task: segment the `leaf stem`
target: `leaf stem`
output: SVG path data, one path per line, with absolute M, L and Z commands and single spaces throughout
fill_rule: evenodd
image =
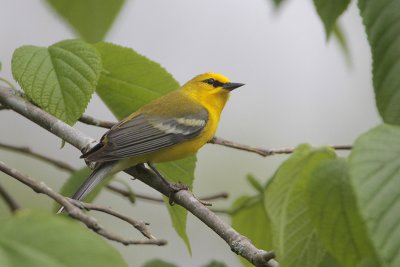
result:
M 1 184 L 0 186 L 0 196 L 4 201 L 7 205 L 12 213 L 14 213 L 20 209 L 21 209 L 21 207 L 18 203 L 8 192 Z
M 18 90 L 16 88 L 11 82 L 4 78 L 0 77 L 0 81 L 4 82 L 6 84 L 15 91 L 18 92 Z

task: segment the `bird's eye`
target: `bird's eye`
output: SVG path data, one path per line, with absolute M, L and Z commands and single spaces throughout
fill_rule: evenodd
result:
M 215 81 L 213 78 L 209 78 L 211 79 L 207 79 L 206 82 L 207 83 L 211 85 L 214 85 Z
M 215 88 L 223 86 L 223 85 L 224 84 L 219 81 L 214 79 L 214 78 L 210 78 L 202 81 L 203 82 L 213 86 Z

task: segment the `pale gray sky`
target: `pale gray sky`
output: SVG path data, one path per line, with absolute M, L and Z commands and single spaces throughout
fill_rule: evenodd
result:
M 365 34 L 355 4 L 347 11 L 340 21 L 349 42 L 353 64 L 348 65 L 335 40 L 327 43 L 322 24 L 316 14 L 311 0 L 288 0 L 279 13 L 275 13 L 270 0 L 241 1 L 237 0 L 205 0 L 201 1 L 157 0 L 137 0 L 128 2 L 107 37 L 108 41 L 133 48 L 140 53 L 160 63 L 180 82 L 184 83 L 195 75 L 206 71 L 221 72 L 233 81 L 247 84 L 234 92 L 222 116 L 218 136 L 248 144 L 271 148 L 294 146 L 306 142 L 316 145 L 331 144 L 351 144 L 359 135 L 380 122 L 375 106 L 371 78 L 371 57 Z M 221 239 L 190 215 L 188 230 L 193 249 L 193 257 L 189 256 L 183 242 L 177 238 L 164 207 L 141 202 L 132 208 L 128 203 L 109 193 L 102 193 L 98 203 L 108 203 L 117 209 L 149 222 L 155 235 L 169 240 L 168 247 L 123 247 L 118 245 L 131 267 L 138 266 L 154 256 L 171 261 L 182 266 L 200 266 L 214 259 L 222 260 L 232 267 L 241 266 L 226 244 Z M 0 61 L 4 64 L 0 76 L 11 79 L 10 61 L 13 50 L 19 46 L 26 44 L 45 46 L 74 36 L 70 29 L 61 21 L 41 1 L 23 0 L 10 1 L 0 0 L 0 37 Z M 224 191 L 231 192 L 230 201 L 216 203 L 216 207 L 227 207 L 235 197 L 253 192 L 245 180 L 245 174 L 250 173 L 265 182 L 285 156 L 264 159 L 258 156 L 208 144 L 200 153 L 196 173 L 195 194 L 202 195 Z M 1 126 L 0 141 L 13 144 L 26 145 L 56 158 L 63 159 L 78 167 L 84 164 L 78 158 L 80 153 L 68 146 L 61 150 L 59 140 L 38 127 L 9 111 L 1 111 L 0 116 Z M 0 150 L 0 159 L 38 179 L 42 179 L 57 190 L 67 176 L 36 161 Z M 22 202 L 26 207 L 50 206 L 46 198 L 36 195 L 0 173 L 1 180 L 22 198 Z M 100 118 L 109 119 L 114 117 L 95 96 L 86 113 Z M 99 215 L 106 225 L 128 235 L 136 235 L 135 231 L 126 225 Z M 105 131 L 86 126 L 76 126 L 97 138 Z M 156 193 L 135 181 L 131 183 L 137 192 Z M 0 214 L 6 214 L 3 207 L 0 203 Z

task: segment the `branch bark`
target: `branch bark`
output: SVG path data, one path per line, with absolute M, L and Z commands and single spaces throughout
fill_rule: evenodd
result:
M 279 265 L 274 259 L 274 253 L 258 249 L 248 239 L 237 232 L 228 224 L 223 221 L 201 203 L 188 191 L 182 190 L 175 195 L 175 202 L 185 208 L 202 221 L 227 242 L 231 249 L 237 254 L 242 256 L 258 267 L 275 267 Z M 94 139 L 87 136 L 70 126 L 59 120 L 15 94 L 11 89 L 0 86 L 0 103 L 9 107 L 67 142 L 84 152 L 96 143 Z M 165 195 L 169 195 L 168 189 L 158 176 L 153 174 L 148 170 L 144 172 L 138 167 L 130 169 L 128 173 L 134 174 L 137 173 L 139 179 Z M 59 203 L 65 207 L 70 212 L 72 204 L 66 200 L 65 203 Z

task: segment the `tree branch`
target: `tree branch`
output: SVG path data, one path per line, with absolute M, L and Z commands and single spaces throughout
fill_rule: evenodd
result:
M 100 235 L 108 239 L 124 244 L 124 245 L 141 244 L 166 245 L 166 241 L 152 238 L 148 240 L 135 240 L 127 239 L 116 234 L 106 229 L 98 223 L 96 219 L 85 214 L 80 209 L 76 207 L 66 198 L 58 193 L 54 191 L 44 183 L 37 181 L 32 178 L 21 173 L 17 170 L 9 167 L 0 161 L 0 171 L 5 173 L 28 186 L 37 193 L 45 194 L 54 200 L 58 203 L 63 206 L 70 216 L 82 222 L 89 228 Z
M 12 213 L 14 213 L 18 210 L 22 208 L 21 207 L 15 199 L 0 185 L 0 196 L 4 201 L 7 205 L 9 209 Z
M 96 140 L 90 137 L 83 134 L 67 124 L 58 119 L 21 97 L 20 97 L 18 92 L 14 91 L 10 88 L 5 87 L 0 85 L 0 103 L 6 106 L 20 114 L 48 131 L 52 133 L 73 146 L 79 149 L 83 152 L 87 151 L 91 147 L 98 142 Z
M 70 165 L 61 161 L 51 158 L 42 154 L 37 153 L 33 151 L 28 147 L 8 145 L 9 144 L 0 143 L 0 149 L 4 149 L 7 150 L 21 153 L 26 154 L 39 160 L 50 163 L 58 168 L 69 172 L 73 172 L 77 170 L 76 169 Z
M 181 205 L 207 225 L 222 238 L 226 241 L 233 251 L 258 267 L 275 267 L 279 264 L 273 259 L 275 254 L 257 248 L 245 237 L 236 232 L 233 228 L 218 217 L 206 207 L 201 204 L 189 191 L 183 190 L 177 193 L 174 199 L 177 204 Z M 7 106 L 49 131 L 63 139 L 83 152 L 95 145 L 96 141 L 59 120 L 15 94 L 11 89 L 0 86 L 0 103 Z M 140 173 L 136 178 L 140 178 L 139 179 L 165 195 L 169 195 L 169 190 L 157 175 L 152 174 L 150 171 L 143 172 L 139 166 L 129 170 L 131 174 Z M 63 199 L 60 204 L 66 208 L 67 212 L 71 211 L 71 203 Z M 79 213 L 83 213 L 78 209 Z

